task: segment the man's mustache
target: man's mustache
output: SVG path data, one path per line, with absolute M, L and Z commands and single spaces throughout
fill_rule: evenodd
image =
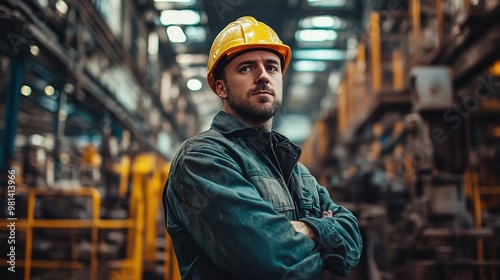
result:
M 275 93 L 273 89 L 267 85 L 265 84 L 263 84 L 258 86 L 254 89 L 253 89 L 251 93 L 254 94 L 258 93 L 259 92 L 265 91 L 271 93 L 273 95 L 275 95 Z

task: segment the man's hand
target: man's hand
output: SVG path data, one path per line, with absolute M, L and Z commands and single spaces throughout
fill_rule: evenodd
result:
M 322 218 L 328 217 L 332 217 L 333 215 L 333 214 L 332 210 L 327 210 L 329 211 L 323 211 L 322 214 Z
M 296 231 L 305 235 L 314 240 L 317 236 L 316 232 L 303 222 L 299 221 L 291 221 L 292 226 L 293 226 Z M 333 214 L 331 210 L 327 210 L 329 211 L 323 211 L 322 214 L 322 218 L 331 217 L 333 216 Z
M 297 232 L 301 233 L 314 240 L 317 236 L 315 231 L 308 226 L 308 225 L 303 222 L 299 221 L 291 221 L 292 226 L 295 228 L 296 232 Z

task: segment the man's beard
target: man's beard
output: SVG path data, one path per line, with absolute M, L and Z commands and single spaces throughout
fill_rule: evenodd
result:
M 235 112 L 244 120 L 253 123 L 262 123 L 267 121 L 273 117 L 278 111 L 281 106 L 281 101 L 275 98 L 273 103 L 268 107 L 265 103 L 270 96 L 262 96 L 259 100 L 260 103 L 257 105 L 252 105 L 248 97 L 252 95 L 252 91 L 248 91 L 246 95 L 240 98 L 235 96 L 229 86 L 226 83 L 227 94 L 228 92 L 226 101 L 229 107 Z M 265 85 L 253 90 L 255 92 L 261 90 L 268 90 Z

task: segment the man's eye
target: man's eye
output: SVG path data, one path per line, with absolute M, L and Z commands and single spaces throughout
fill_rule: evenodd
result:
M 278 71 L 278 68 L 275 66 L 269 65 L 271 66 L 266 67 L 269 69 L 267 70 L 274 71 Z
M 250 66 L 245 66 L 241 68 L 240 71 L 241 72 L 248 72 L 252 69 L 251 68 Z

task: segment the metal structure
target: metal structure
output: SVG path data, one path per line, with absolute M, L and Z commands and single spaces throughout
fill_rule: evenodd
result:
M 314 167 L 317 175 L 331 186 L 333 194 L 352 201 L 366 235 L 366 261 L 363 265 L 363 279 L 497 279 L 500 267 L 498 229 L 499 191 L 500 181 L 493 167 L 498 164 L 500 97 L 499 74 L 496 70 L 500 56 L 498 41 L 500 7 L 498 1 L 433 1 L 411 0 L 405 8 L 373 10 L 367 23 L 365 36 L 359 39 L 357 57 L 348 62 L 339 86 L 338 108 L 318 121 L 321 131 L 317 130 L 305 143 L 305 163 Z

